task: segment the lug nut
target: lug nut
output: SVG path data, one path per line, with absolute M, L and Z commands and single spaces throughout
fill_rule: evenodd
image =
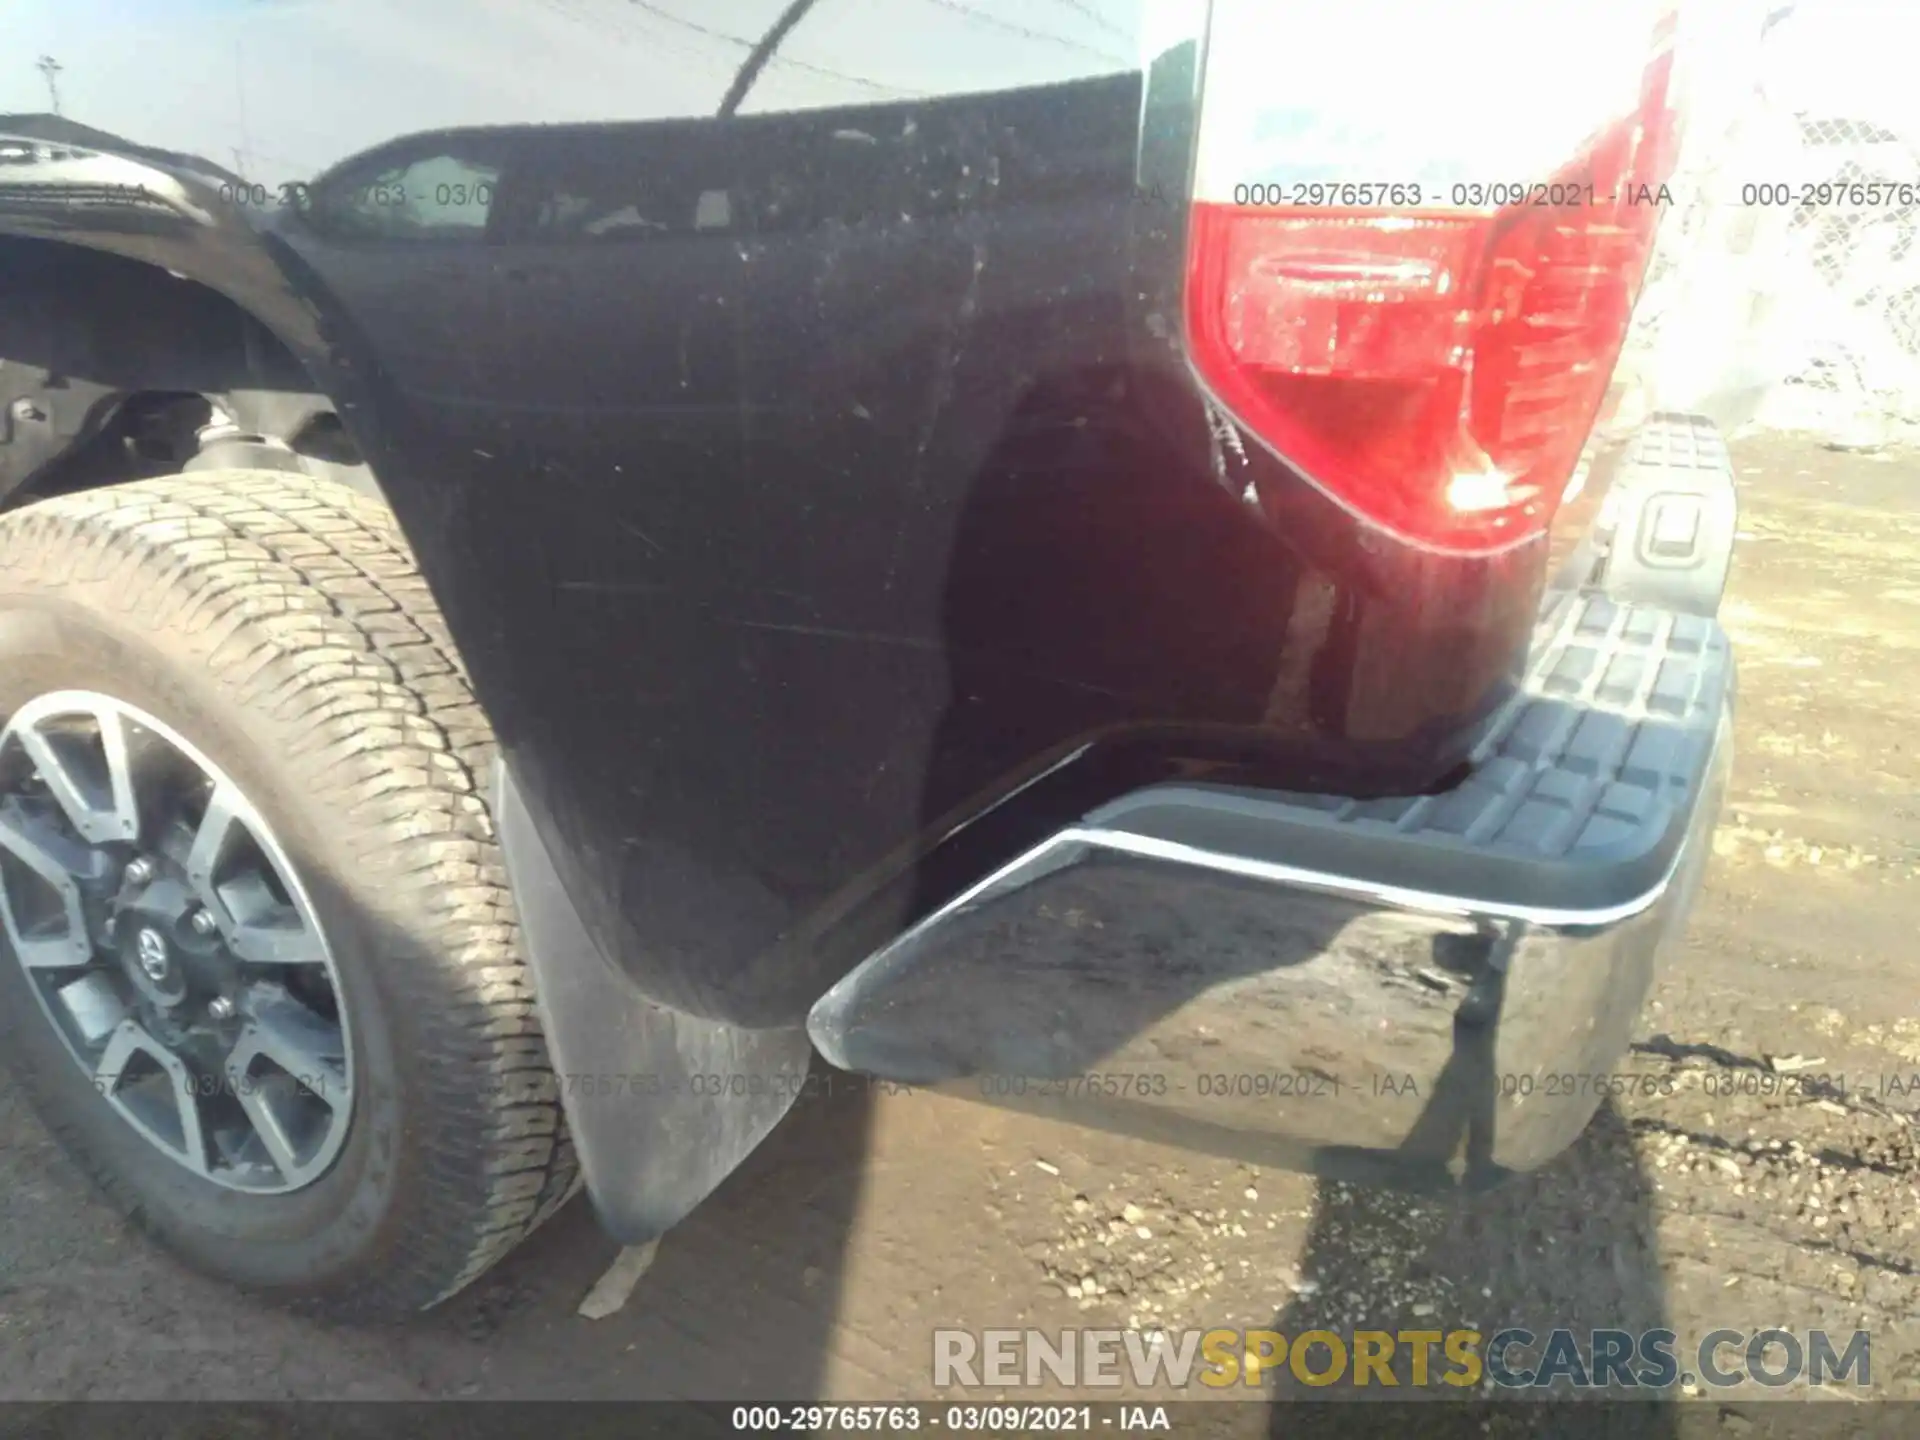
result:
M 130 861 L 125 870 L 125 879 L 130 883 L 138 885 L 146 883 L 152 879 L 154 874 L 153 862 L 145 857 L 138 857 Z
M 213 934 L 217 928 L 217 922 L 210 910 L 202 908 L 194 912 L 190 921 L 191 928 L 196 933 L 203 936 Z
M 211 1018 L 217 1021 L 224 1021 L 231 1018 L 235 1012 L 235 1006 L 232 1000 L 224 996 L 218 996 L 208 1003 L 208 1013 Z

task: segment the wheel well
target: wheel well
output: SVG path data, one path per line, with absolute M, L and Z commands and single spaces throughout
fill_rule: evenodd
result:
M 54 241 L 0 235 L 0 501 L 10 503 L 195 468 L 228 465 L 287 469 L 338 479 L 378 495 L 371 473 L 332 404 L 280 339 L 225 295 L 152 264 Z

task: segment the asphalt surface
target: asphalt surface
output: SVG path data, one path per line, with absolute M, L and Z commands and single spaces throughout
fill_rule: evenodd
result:
M 1913 1125 L 1920 1110 L 1920 737 L 1910 720 L 1920 688 L 1920 454 L 1850 455 L 1774 438 L 1735 447 L 1744 512 L 1726 621 L 1742 665 L 1735 780 L 1700 908 L 1685 940 L 1672 950 L 1624 1070 L 1660 1081 L 1607 1104 L 1568 1156 L 1492 1195 L 1445 1203 L 1360 1192 L 1065 1127 L 937 1095 L 844 1093 L 807 1100 L 708 1205 L 669 1238 L 623 1311 L 589 1322 L 575 1308 L 616 1252 L 579 1203 L 463 1296 L 406 1327 L 378 1331 L 327 1327 L 260 1305 L 181 1269 L 102 1205 L 0 1074 L 0 1398 L 909 1398 L 929 1395 L 935 1326 L 1412 1326 L 1669 1327 L 1688 1338 L 1716 1328 L 1871 1331 L 1873 1398 L 1920 1398 L 1920 1164 Z M 1751 1392 L 1731 1405 L 1722 1391 L 1692 1408 L 1723 1434 L 1753 1429 Z M 1109 1251 L 1116 1221 L 1150 1233 L 1123 1257 Z

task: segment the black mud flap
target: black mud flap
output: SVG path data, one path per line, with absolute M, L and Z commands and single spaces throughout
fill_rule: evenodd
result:
M 689 1015 L 650 1001 L 602 955 L 585 930 L 506 762 L 497 773 L 495 813 L 537 990 L 538 1005 L 562 1101 L 590 1196 L 603 1226 L 622 1243 L 637 1244 L 658 1237 L 688 1215 L 753 1150 L 790 1107 L 806 1077 L 812 1051 L 804 1029 L 749 1030 Z

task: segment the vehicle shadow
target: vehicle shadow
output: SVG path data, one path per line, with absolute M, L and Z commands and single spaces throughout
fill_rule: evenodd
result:
M 847 1252 L 865 1184 L 873 1096 L 858 1079 L 826 1070 L 816 1062 L 815 1085 L 721 1189 L 661 1240 L 654 1262 L 622 1311 L 592 1323 L 574 1315 L 575 1308 L 619 1252 L 583 1199 L 568 1206 L 500 1266 L 397 1338 L 428 1394 L 481 1399 L 788 1401 L 822 1396 L 841 1311 Z
M 1495 1124 L 1519 1119 L 1501 1100 L 1499 1070 L 1534 1066 L 1496 1065 L 1506 974 L 1493 934 L 1446 933 L 1320 896 L 1273 893 L 1099 860 L 1039 878 L 1028 901 L 992 900 L 959 919 L 928 969 L 963 1006 L 900 986 L 893 1022 L 927 1042 L 1030 1078 L 1072 1077 L 1093 1069 L 1279 1071 L 1306 1059 L 1349 1083 L 1400 1064 L 1421 1071 L 1423 1100 L 1407 1103 L 1362 1088 L 1294 1108 L 1306 1145 L 1282 1158 L 1259 1132 L 1277 1105 L 1189 1104 L 1161 1112 L 1076 1094 L 1068 1104 L 1009 1093 L 994 1103 L 1322 1176 L 1298 1291 L 1272 1322 L 1289 1339 L 1311 1329 L 1456 1330 L 1567 1330 L 1647 1332 L 1669 1324 L 1648 1182 L 1617 1110 L 1605 1105 L 1566 1154 L 1495 1187 Z M 1181 464 L 1139 417 L 1169 411 L 1159 398 L 1090 374 L 1032 390 L 1016 410 L 959 516 L 943 610 L 954 695 L 928 763 L 927 823 L 1006 741 L 1014 694 L 1052 676 L 1094 682 L 1054 701 L 1097 718 L 1113 698 L 1164 684 L 1166 732 L 1151 738 L 1187 764 L 1131 783 L 1174 780 L 1341 789 L 1351 778 L 1321 772 L 1316 737 L 1341 735 L 1369 703 L 1359 652 L 1418 629 L 1388 600 L 1351 581 L 1304 570 L 1290 546 L 1266 544 L 1240 497 Z M 1435 1383 L 1414 1392 L 1403 1345 L 1397 1390 L 1308 1387 L 1283 1370 L 1273 1391 L 1272 1433 L 1341 1432 L 1359 1417 L 1348 1406 L 1295 1407 L 1294 1399 L 1480 1399 L 1485 1391 Z M 1182 700 L 1263 734 L 1280 777 L 1216 750 L 1223 729 L 1178 733 Z M 1620 1418 L 1620 1434 L 1670 1434 L 1668 1407 L 1634 1407 Z M 1405 654 L 1390 670 L 1402 699 L 1420 684 L 1429 658 Z M 1514 1372 L 1538 1365 L 1540 1350 L 1515 1343 L 1503 1357 Z M 1410 1193 L 1353 1182 L 1397 1177 L 1422 1187 Z M 1262 577 L 1259 595 L 1229 593 L 1253 573 Z
M 1290 1339 L 1321 1329 L 1351 1340 L 1354 1330 L 1434 1332 L 1432 1377 L 1460 1371 L 1444 1361 L 1440 1336 L 1463 1328 L 1479 1332 L 1481 1354 L 1503 1329 L 1529 1330 L 1534 1340 L 1501 1347 L 1505 1370 L 1521 1379 L 1537 1375 L 1550 1331 L 1573 1331 L 1584 1367 L 1591 1364 L 1590 1331 L 1618 1330 L 1640 1335 L 1672 1326 L 1658 1252 L 1650 1182 L 1635 1153 L 1631 1131 L 1609 1102 L 1570 1149 L 1540 1169 L 1486 1190 L 1417 1196 L 1331 1183 L 1322 1184 L 1305 1246 L 1298 1292 L 1274 1317 L 1273 1328 Z M 1576 1392 L 1562 1379 L 1540 1388 L 1435 1383 L 1412 1389 L 1407 1345 L 1399 1345 L 1394 1364 L 1398 1388 L 1312 1388 L 1284 1369 L 1272 1391 L 1271 1434 L 1288 1436 L 1348 1433 L 1362 1419 L 1343 1406 L 1308 1406 L 1301 1401 L 1333 1399 L 1394 1404 L 1397 1433 L 1424 1433 L 1419 1401 L 1491 1401 L 1495 1434 L 1548 1434 L 1576 1421 L 1580 1435 L 1663 1436 L 1679 1433 L 1674 1406 L 1653 1401 L 1650 1392 L 1617 1387 Z M 1571 1414 L 1560 1404 L 1529 1406 L 1528 1400 L 1565 1401 L 1578 1393 L 1590 1399 L 1643 1401 Z M 1326 1369 L 1329 1352 L 1310 1346 L 1307 1374 Z

